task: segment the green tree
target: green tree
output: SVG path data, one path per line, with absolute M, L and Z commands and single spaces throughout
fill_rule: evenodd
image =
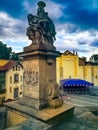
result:
M 0 59 L 9 59 L 11 51 L 12 51 L 12 48 L 11 47 L 7 47 L 7 45 L 2 43 L 0 40 Z
M 19 59 L 18 55 L 14 52 L 12 52 L 12 48 L 11 47 L 7 47 L 7 45 L 0 41 L 0 59 L 7 59 L 18 60 Z
M 90 59 L 90 60 L 94 62 L 98 62 L 98 54 L 93 54 Z
M 18 54 L 14 53 L 16 52 L 11 52 L 10 57 L 10 59 L 15 60 L 19 60 L 19 58 Z

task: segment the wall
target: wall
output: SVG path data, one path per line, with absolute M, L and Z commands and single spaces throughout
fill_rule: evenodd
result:
M 84 66 L 79 66 L 78 69 L 78 73 L 77 77 L 80 79 L 85 79 L 84 76 L 84 68 L 85 70 Z
M 77 78 L 78 74 L 78 60 L 77 56 L 60 56 L 62 57 L 58 57 L 56 61 L 56 73 L 57 75 L 56 78 L 58 84 L 60 80 L 63 79 L 73 78 Z
M 84 73 L 85 77 L 85 81 L 86 80 L 90 82 L 94 82 L 92 80 L 92 66 L 85 66 L 85 72 L 84 70 L 85 75 Z
M 12 126 L 20 123 L 26 120 L 28 120 L 26 119 L 28 118 L 21 113 L 17 111 L 8 109 L 10 110 L 7 111 L 7 127 L 11 127 Z
M 92 71 L 93 79 L 93 83 L 96 85 L 94 86 L 98 86 L 98 66 L 93 66 L 92 69 L 93 69 Z

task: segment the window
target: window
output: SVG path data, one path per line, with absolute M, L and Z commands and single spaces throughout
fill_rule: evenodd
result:
M 22 95 L 22 92 L 20 92 L 20 95 Z
M 19 82 L 19 74 L 14 74 L 14 82 Z
M 18 71 L 20 71 L 20 66 L 18 66 Z
M 15 67 L 13 67 L 13 71 L 15 71 Z
M 10 75 L 10 83 L 12 83 L 12 77 Z
M 10 94 L 12 91 L 12 87 L 10 87 Z
M 22 75 L 21 77 L 21 82 L 22 80 Z
M 18 68 L 18 67 L 17 65 L 16 68 L 16 72 Z

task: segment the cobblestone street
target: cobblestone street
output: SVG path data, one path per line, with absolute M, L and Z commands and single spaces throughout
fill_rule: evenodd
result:
M 76 106 L 83 107 L 94 106 L 98 106 L 98 96 L 82 95 L 67 95 L 66 97 L 65 95 L 64 102 L 65 103 L 72 104 Z M 68 98 L 67 99 L 67 97 L 68 97 Z

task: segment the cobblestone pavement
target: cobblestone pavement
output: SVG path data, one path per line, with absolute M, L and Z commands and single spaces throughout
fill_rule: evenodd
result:
M 98 96 L 82 95 L 66 95 L 62 98 L 64 99 L 64 103 L 67 104 L 71 104 L 76 106 L 74 110 L 73 117 L 67 120 L 63 121 L 57 125 L 54 129 L 55 130 L 98 130 Z M 93 112 L 96 112 L 97 114 L 96 116 Z
M 82 95 L 66 95 L 62 98 L 64 99 L 64 103 L 72 104 L 76 106 L 83 107 L 94 106 L 98 106 L 98 96 Z

